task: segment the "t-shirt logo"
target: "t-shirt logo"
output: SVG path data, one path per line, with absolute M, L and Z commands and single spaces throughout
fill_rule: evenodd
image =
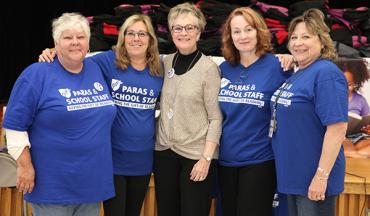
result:
M 231 81 L 225 78 L 222 78 L 221 83 L 221 88 L 223 88 L 229 84 L 230 82 Z
M 94 85 L 95 89 L 99 91 L 103 91 L 103 85 L 101 83 L 97 82 L 95 82 Z
M 71 90 L 67 88 L 65 89 L 60 89 L 58 90 L 60 94 L 64 97 L 69 98 L 71 97 Z
M 111 84 L 111 89 L 112 87 L 113 91 L 117 91 L 120 87 L 120 85 L 124 82 L 120 81 L 122 80 L 112 79 Z

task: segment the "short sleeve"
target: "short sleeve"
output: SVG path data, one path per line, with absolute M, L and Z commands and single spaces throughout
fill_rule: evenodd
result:
M 110 64 L 115 61 L 115 56 L 112 50 L 109 51 L 105 51 L 101 53 L 99 53 L 90 57 L 89 58 L 99 65 L 100 68 L 103 73 L 104 77 L 106 78 L 110 76 Z
M 318 74 L 315 81 L 314 94 L 315 110 L 320 119 L 321 123 L 324 125 L 328 125 L 339 122 L 347 122 L 348 118 L 348 92 L 347 83 L 345 78 L 343 74 L 334 65 L 328 64 L 330 65 L 325 65 L 319 69 Z
M 40 78 L 40 74 L 37 75 L 36 73 L 40 73 L 37 66 L 33 65 L 25 69 L 19 77 L 13 87 L 9 100 L 4 118 L 3 125 L 4 128 L 10 129 L 18 131 L 27 131 L 32 124 L 37 108 L 39 100 L 41 89 L 42 84 Z
M 363 102 L 361 112 L 361 114 L 359 115 L 363 116 L 370 115 L 370 108 L 368 102 L 367 103 L 366 98 L 362 97 L 363 98 Z

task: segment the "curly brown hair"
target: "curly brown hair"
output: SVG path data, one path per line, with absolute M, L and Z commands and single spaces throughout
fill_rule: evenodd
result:
M 339 68 L 344 72 L 348 72 L 352 74 L 353 75 L 354 83 L 354 91 L 358 91 L 363 85 L 366 81 L 370 79 L 369 71 L 367 67 L 368 66 L 366 60 L 365 60 L 361 58 L 339 58 L 337 62 L 336 63 Z

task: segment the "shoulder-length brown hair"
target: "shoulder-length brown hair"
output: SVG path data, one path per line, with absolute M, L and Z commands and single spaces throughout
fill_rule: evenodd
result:
M 290 45 L 290 39 L 293 32 L 298 24 L 302 22 L 305 23 L 306 27 L 310 34 L 317 35 L 322 43 L 323 47 L 321 51 L 321 58 L 328 59 L 334 61 L 337 59 L 337 53 L 334 46 L 333 42 L 329 34 L 330 30 L 328 26 L 324 23 L 324 14 L 320 10 L 316 9 L 309 9 L 303 13 L 304 14 L 293 19 L 290 23 L 288 29 L 289 33 L 289 37 L 288 48 Z
M 147 64 L 149 68 L 150 74 L 154 76 L 162 76 L 162 70 L 158 48 L 158 43 L 150 17 L 146 15 L 140 14 L 136 14 L 127 18 L 123 24 L 120 29 L 117 43 L 115 48 L 116 58 L 115 62 L 118 68 L 124 70 L 128 68 L 130 61 L 125 45 L 125 35 L 127 28 L 138 22 L 143 22 L 148 30 L 149 40 L 148 47 L 146 55 Z
M 231 12 L 224 25 L 223 24 L 222 41 L 222 52 L 225 59 L 229 61 L 233 64 L 240 63 L 240 53 L 236 48 L 233 42 L 231 34 L 231 28 L 230 24 L 232 19 L 237 16 L 242 16 L 248 23 L 250 25 L 257 31 L 257 36 L 256 55 L 260 57 L 266 53 L 272 51 L 271 39 L 271 35 L 261 15 L 256 12 L 252 9 L 248 7 L 240 7 L 242 8 L 237 8 Z

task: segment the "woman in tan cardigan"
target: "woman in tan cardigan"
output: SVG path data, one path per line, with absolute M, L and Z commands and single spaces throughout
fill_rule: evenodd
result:
M 184 3 L 172 8 L 168 16 L 169 29 L 171 30 L 172 39 L 178 51 L 167 56 L 164 60 L 164 66 L 165 76 L 161 99 L 161 114 L 159 121 L 154 157 L 154 171 L 158 212 L 159 216 L 187 215 L 198 216 L 208 216 L 211 203 L 212 180 L 215 174 L 216 168 L 215 163 L 212 159 L 217 158 L 222 119 L 218 103 L 218 94 L 220 87 L 220 77 L 217 65 L 197 49 L 197 42 L 206 24 L 204 16 L 201 11 L 192 4 Z

